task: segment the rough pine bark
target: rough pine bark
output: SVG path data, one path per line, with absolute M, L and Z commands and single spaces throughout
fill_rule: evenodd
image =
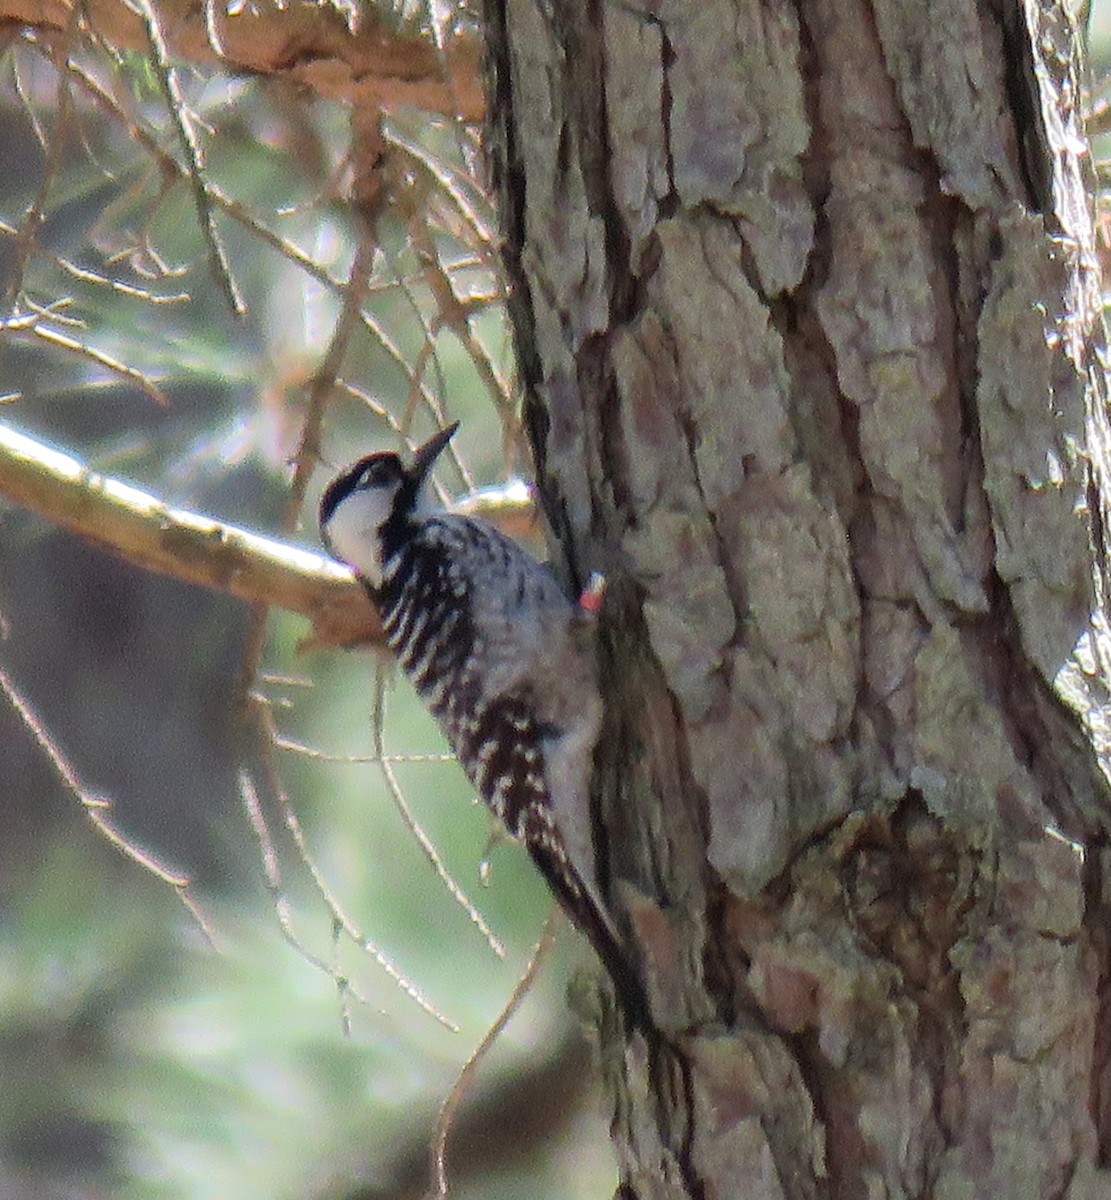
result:
M 1107 788 L 1083 723 L 1054 686 L 1102 600 L 1091 547 L 1102 548 L 1103 347 L 1078 108 L 1078 38 L 1068 5 L 1014 0 L 732 0 L 485 0 L 491 156 L 502 212 L 521 372 L 545 507 L 572 578 L 600 568 L 610 583 L 601 636 L 608 724 L 595 775 L 611 897 L 628 925 L 662 1041 L 610 1032 L 605 1065 L 614 1086 L 614 1130 L 625 1198 L 1089 1198 L 1109 1196 Z

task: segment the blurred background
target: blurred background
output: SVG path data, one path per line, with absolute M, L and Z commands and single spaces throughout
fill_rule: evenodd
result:
M 436 1115 L 467 1060 L 514 991 L 552 904 L 519 848 L 491 839 L 490 822 L 405 682 L 395 680 L 378 712 L 376 676 L 390 666 L 367 650 L 298 652 L 307 622 L 276 610 L 259 619 L 245 604 L 140 571 L 12 506 L 0 506 L 0 667 L 89 796 L 110 800 L 114 822 L 132 843 L 188 878 L 208 936 L 172 887 L 106 841 L 21 714 L 0 694 L 0 1200 L 286 1200 L 364 1200 L 423 1196 Z M 193 135 L 205 150 L 210 212 L 247 313 L 234 317 L 182 165 L 188 157 L 156 63 L 76 33 L 68 40 L 5 27 L 0 67 L 0 290 L 0 419 L 181 506 L 317 548 L 316 502 L 333 469 L 366 452 L 424 438 L 449 418 L 463 423 L 438 480 L 454 496 L 525 474 L 492 213 L 483 193 L 476 131 L 444 118 L 397 108 L 369 136 L 348 111 L 279 80 L 181 68 L 174 76 Z M 573 972 L 590 957 L 565 923 L 534 988 L 472 1080 L 456 1113 L 446 1159 L 455 1197 L 602 1197 L 616 1184 L 599 1071 L 566 995 Z M 452 875 L 506 947 L 503 959 L 445 886 L 399 812 L 376 752 L 377 727 L 403 796 Z M 284 795 L 333 899 L 402 976 L 409 990 L 345 934 L 282 819 Z M 1094 123 L 1111 124 L 1103 99 L 1111 4 L 1092 11 Z M 244 796 L 244 772 L 266 816 L 282 887 L 278 900 Z M 402 36 L 430 36 L 430 17 L 394 14 Z
M 210 939 L 166 884 L 98 834 L 23 717 L 0 694 L 0 1200 L 419 1197 L 427 1190 L 432 1126 L 460 1070 L 513 991 L 550 910 L 549 896 L 518 847 L 490 840 L 490 822 L 404 681 L 387 685 L 381 736 L 404 797 L 451 874 L 505 945 L 504 960 L 446 888 L 399 813 L 375 755 L 376 673 L 390 666 L 368 650 L 297 652 L 308 623 L 275 610 L 260 623 L 245 604 L 138 570 L 14 506 L 0 506 L 0 667 L 89 796 L 110 800 L 116 827 L 171 870 L 188 875 Z M 376 197 L 360 201 L 350 113 L 279 82 L 182 69 L 174 77 L 206 158 L 215 220 L 246 315 L 233 317 L 180 166 L 185 155 L 151 62 L 95 43 L 9 31 L 0 63 L 0 281 L 8 323 L 0 329 L 0 418 L 174 504 L 318 548 L 315 505 L 333 469 L 370 450 L 425 437 L 446 418 L 463 422 L 439 481 L 454 496 L 522 474 L 512 363 L 473 130 L 416 111 L 395 111 L 378 132 Z M 463 1096 L 447 1148 L 452 1190 L 458 1197 L 587 1197 L 612 1193 L 615 1175 L 591 1052 L 565 998 L 570 973 L 590 956 L 565 924 L 536 985 Z M 337 904 L 439 1015 L 431 1015 L 364 950 L 334 932 L 334 916 L 282 822 L 281 792 L 297 814 L 307 846 Z M 244 805 L 243 771 L 268 817 L 288 919 L 305 955 L 285 939 L 258 837 Z M 361 245 L 370 278 L 349 322 L 352 268 Z M 258 695 L 282 742 L 268 740 L 244 701 Z M 321 463 L 299 450 L 318 438 Z

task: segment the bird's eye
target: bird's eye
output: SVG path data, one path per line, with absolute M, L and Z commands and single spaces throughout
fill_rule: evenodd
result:
M 359 478 L 357 485 L 359 489 L 379 486 L 386 481 L 387 473 L 384 463 L 380 460 L 372 462 L 365 467 Z

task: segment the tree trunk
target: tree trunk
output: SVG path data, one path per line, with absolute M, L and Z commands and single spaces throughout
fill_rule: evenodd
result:
M 613 1037 L 611 1067 L 624 1198 L 1110 1197 L 1109 1145 L 1107 789 L 1087 732 L 1053 685 L 1101 602 L 1090 559 L 1106 525 L 1095 467 L 1105 444 L 1102 330 L 1078 107 L 1076 30 L 1065 4 L 818 0 L 755 3 L 486 0 L 492 157 L 503 218 L 521 372 L 545 507 L 573 578 L 599 568 L 610 582 L 600 635 L 608 722 L 595 774 L 610 896 L 627 923 L 663 1043 Z

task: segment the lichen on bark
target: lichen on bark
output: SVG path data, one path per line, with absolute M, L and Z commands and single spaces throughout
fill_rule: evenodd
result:
M 626 1196 L 1048 1196 L 1104 1186 L 1107 936 L 1098 847 L 1109 803 L 1093 750 L 1050 684 L 1087 625 L 1093 602 L 1084 499 L 1100 498 L 1083 452 L 1100 434 L 1090 398 L 1107 393 L 1093 362 L 1102 339 L 1077 205 L 1078 172 L 1037 157 L 1075 155 L 1076 141 L 1037 114 L 1069 100 L 1060 55 L 1070 18 L 1063 6 L 946 4 L 929 18 L 896 0 L 640 7 L 488 0 L 495 36 L 494 151 L 511 242 L 517 335 L 552 526 L 615 583 L 600 626 L 609 727 L 599 779 L 610 864 L 679 1079 L 645 1065 L 637 1038 L 627 1047 L 618 1134 Z

